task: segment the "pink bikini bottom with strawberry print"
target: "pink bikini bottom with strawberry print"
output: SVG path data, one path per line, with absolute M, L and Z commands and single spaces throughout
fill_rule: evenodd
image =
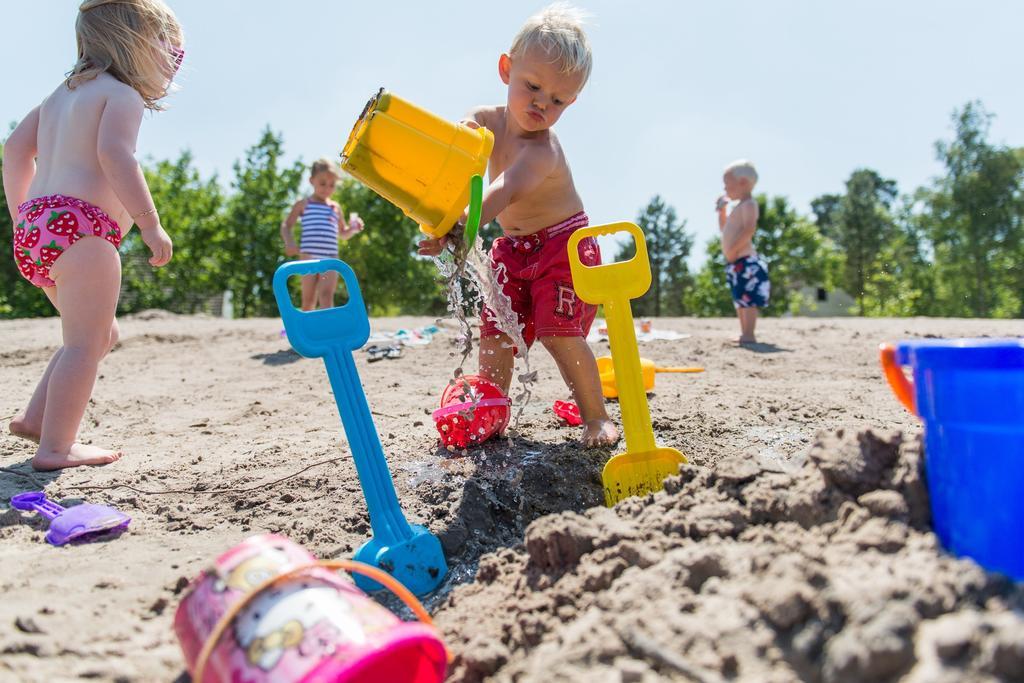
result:
M 14 232 L 13 251 L 16 262 L 23 277 L 38 287 L 51 287 L 56 285 L 49 277 L 50 268 L 68 247 L 83 237 L 92 236 L 104 238 L 117 248 L 121 244 L 122 235 L 119 227 L 104 211 L 86 201 L 62 195 L 51 195 L 30 200 L 20 205 Z

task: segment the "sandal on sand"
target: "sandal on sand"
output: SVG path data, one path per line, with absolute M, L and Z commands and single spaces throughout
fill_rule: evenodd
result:
M 401 358 L 402 352 L 402 347 L 393 345 L 389 346 L 383 346 L 373 345 L 365 349 L 369 355 L 368 362 L 375 362 L 386 358 L 391 359 Z

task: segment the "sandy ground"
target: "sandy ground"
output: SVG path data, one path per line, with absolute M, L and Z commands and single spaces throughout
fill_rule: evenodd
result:
M 876 365 L 877 342 L 912 336 L 1024 335 L 1020 321 L 769 319 L 759 325 L 760 348 L 737 348 L 735 320 L 661 319 L 654 326 L 692 334 L 689 339 L 643 344 L 642 354 L 664 364 L 706 366 L 704 374 L 659 376 L 650 404 L 657 440 L 684 452 L 693 463 L 660 494 L 604 510 L 599 470 L 613 450 L 582 452 L 573 429 L 560 426 L 550 407 L 567 392 L 543 349 L 531 355 L 541 378 L 512 447 L 495 441 L 464 456 L 439 449 L 430 414 L 455 363 L 448 333 L 395 359 L 370 364 L 360 352 L 357 363 L 407 516 L 441 536 L 451 568 L 449 582 L 427 601 L 457 656 L 452 680 L 1011 680 L 1024 674 L 1024 601 L 1018 588 L 937 550 L 920 497 L 916 422 L 892 398 Z M 32 475 L 52 499 L 68 504 L 84 501 L 113 505 L 133 516 L 129 532 L 111 541 L 56 549 L 43 542 L 44 523 L 5 505 L 11 495 L 34 487 L 27 478 L 0 472 L 0 680 L 188 680 L 170 623 L 183 586 L 218 554 L 252 533 L 270 531 L 288 535 L 321 557 L 348 557 L 369 535 L 365 509 L 322 362 L 295 356 L 272 319 L 228 321 L 155 312 L 122 319 L 122 342 L 105 361 L 81 431 L 84 441 L 125 449 L 126 457 L 111 466 Z M 26 401 L 60 338 L 55 320 L 2 321 L 0 418 L 9 419 Z M 861 601 L 873 588 L 836 573 L 862 556 L 872 560 L 863 570 L 913 576 Z M 28 474 L 33 445 L 0 434 L 0 466 Z M 836 458 L 886 473 L 853 481 L 836 472 Z M 955 628 L 970 632 L 935 656 L 926 644 Z M 430 324 L 430 319 L 374 319 L 374 331 Z M 856 544 L 872 518 L 881 519 L 873 541 Z M 651 606 L 687 614 L 689 620 L 663 620 Z M 647 623 L 652 631 L 623 635 L 624 624 Z M 751 597 L 743 590 L 769 577 L 774 582 Z M 768 572 L 782 553 L 787 547 L 786 572 Z M 944 630 L 933 625 L 945 617 L 960 621 Z M 733 619 L 716 626 L 704 612 Z M 917 594 L 940 594 L 936 600 L 910 600 Z M 274 481 L 323 462 L 282 482 Z

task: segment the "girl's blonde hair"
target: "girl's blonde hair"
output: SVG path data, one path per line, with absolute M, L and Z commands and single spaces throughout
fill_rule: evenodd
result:
M 550 5 L 528 19 L 514 39 L 508 54 L 513 57 L 519 56 L 533 46 L 540 46 L 552 56 L 563 74 L 582 74 L 584 85 L 589 78 L 592 68 L 592 53 L 589 41 L 583 29 L 583 25 L 587 16 L 583 11 L 563 1 L 559 1 Z
M 312 163 L 310 175 L 311 178 L 322 172 L 328 172 L 340 179 L 342 175 L 341 171 L 337 164 L 331 160 L 326 158 L 320 158 Z
M 136 90 L 142 97 L 148 110 L 163 110 L 158 101 L 166 95 L 178 62 L 171 48 L 180 48 L 183 43 L 183 32 L 173 13 L 162 0 L 85 0 L 80 6 L 76 26 L 78 59 L 66 80 L 67 87 L 71 89 L 105 72 Z

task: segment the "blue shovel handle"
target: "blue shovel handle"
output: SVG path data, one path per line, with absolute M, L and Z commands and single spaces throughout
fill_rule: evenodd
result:
M 369 322 L 355 275 L 348 265 L 337 259 L 290 262 L 279 267 L 274 277 L 274 292 L 289 340 L 295 349 L 304 356 L 323 358 L 354 461 L 364 491 L 373 535 L 386 546 L 412 537 L 412 531 L 401 510 L 377 431 L 355 365 L 352 351 L 362 347 L 369 335 Z M 344 306 L 307 312 L 300 311 L 293 306 L 287 286 L 289 276 L 321 273 L 334 270 L 340 273 L 347 287 L 349 299 Z
M 297 352 L 306 357 L 325 357 L 330 350 L 340 346 L 352 350 L 360 349 L 369 338 L 370 326 L 359 284 L 354 272 L 349 265 L 338 259 L 323 259 L 289 262 L 281 265 L 275 273 L 273 280 L 274 293 L 289 341 Z M 287 282 L 291 276 L 319 274 L 332 271 L 338 272 L 344 281 L 349 299 L 343 306 L 306 312 L 296 309 L 292 304 Z
M 373 534 L 383 545 L 391 545 L 412 537 L 412 531 L 402 512 L 383 450 L 355 365 L 351 350 L 335 348 L 332 353 L 324 357 L 327 372 L 352 453 L 357 472 L 363 488 Z

